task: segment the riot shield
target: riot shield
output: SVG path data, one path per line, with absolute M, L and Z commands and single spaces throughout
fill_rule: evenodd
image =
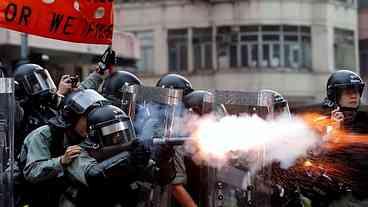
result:
M 14 82 L 12 78 L 0 78 L 0 206 L 6 206 L 13 207 L 13 184 L 14 158 L 14 142 L 13 138 L 14 128 L 14 107 L 15 103 L 14 96 Z
M 247 166 L 242 164 L 241 157 L 233 163 L 231 163 L 219 169 L 208 167 L 206 174 L 207 184 L 208 184 L 207 195 L 204 199 L 201 199 L 202 205 L 200 206 L 213 207 L 231 207 L 260 206 L 264 207 L 271 206 L 271 194 L 268 189 L 264 190 L 265 183 L 267 183 L 271 176 L 271 171 L 265 168 L 266 146 L 262 146 L 257 152 L 255 161 L 261 170 L 256 173 L 250 171 Z M 265 119 L 271 116 L 274 112 L 273 105 L 273 94 L 270 92 L 223 91 L 216 90 L 211 91 L 214 95 L 215 110 L 225 110 L 227 115 L 242 115 L 246 113 L 249 115 L 256 114 L 260 117 Z
M 261 118 L 265 118 L 274 112 L 273 109 L 273 93 L 269 91 L 257 92 L 232 91 L 222 91 L 216 90 L 214 91 L 210 91 L 214 94 L 215 100 L 215 105 L 217 109 L 224 108 L 228 114 L 233 115 L 240 115 L 244 113 L 251 114 L 249 115 L 256 114 Z
M 187 146 L 187 152 L 184 157 L 184 162 L 186 170 L 187 181 L 185 187 L 185 188 L 192 198 L 197 205 L 202 206 L 206 206 L 201 198 L 207 197 L 208 193 L 207 183 L 208 171 L 208 167 L 202 163 L 196 162 L 193 159 L 194 154 L 196 153 L 196 149 L 189 146 Z M 201 117 L 206 116 L 210 114 L 214 111 L 214 96 L 211 92 L 205 91 L 195 91 L 185 96 L 183 100 L 188 111 L 189 119 L 190 122 L 194 121 Z
M 145 139 L 150 139 L 154 137 L 156 138 L 169 139 L 174 136 L 178 136 L 182 135 L 182 131 L 180 119 L 183 114 L 184 106 L 182 102 L 183 91 L 169 88 L 149 87 L 135 85 L 133 86 L 123 87 L 122 91 L 124 99 L 122 103 L 129 112 L 134 123 L 134 125 L 138 138 Z M 158 186 L 153 186 L 149 194 L 150 196 L 146 198 L 144 206 L 171 206 L 171 185 L 161 188 Z M 178 155 L 179 150 L 175 147 L 174 163 L 178 159 L 184 159 Z M 157 146 L 153 146 L 153 151 L 155 151 Z
M 123 98 L 122 102 L 123 110 L 126 110 L 135 124 L 138 136 L 142 135 L 140 132 L 145 131 L 145 132 L 152 131 L 156 126 L 151 126 L 151 120 L 157 120 L 159 123 L 161 132 L 159 136 L 162 136 L 168 138 L 175 134 L 175 120 L 178 115 L 183 110 L 182 97 L 182 90 L 173 89 L 156 87 L 149 87 L 137 85 L 127 86 L 122 88 Z M 149 138 L 157 135 L 148 136 L 143 134 L 144 137 Z M 157 123 L 153 124 L 157 125 Z
M 262 104 L 266 105 L 270 104 L 273 106 L 269 108 L 270 112 L 268 118 L 273 119 L 280 117 L 280 116 L 285 117 L 291 118 L 291 114 L 288 102 L 287 101 L 281 94 L 273 90 L 265 89 L 264 89 L 259 92 L 260 93 L 260 97 L 265 97 L 263 98 L 265 102 L 265 103 Z

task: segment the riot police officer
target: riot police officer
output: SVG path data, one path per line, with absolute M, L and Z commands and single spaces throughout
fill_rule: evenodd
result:
M 172 162 L 172 150 L 168 149 L 164 147 L 160 149 L 156 166 L 153 162 L 149 162 L 151 155 L 150 148 L 141 141 L 135 137 L 135 133 L 130 118 L 120 109 L 112 105 L 108 105 L 96 108 L 89 112 L 87 117 L 88 137 L 81 145 L 82 149 L 81 154 L 67 169 L 71 179 L 77 182 L 74 186 L 78 188 L 74 197 L 67 197 L 64 201 L 64 205 L 69 204 L 76 206 L 114 206 L 118 205 L 127 206 L 136 206 L 139 200 L 138 196 L 139 184 L 134 182 L 139 181 L 145 181 L 156 182 L 162 185 L 169 183 L 172 179 L 175 173 Z
M 324 102 L 324 106 L 328 108 L 331 113 L 331 119 L 337 122 L 340 127 L 351 132 L 360 133 L 368 133 L 368 126 L 367 122 L 368 118 L 368 114 L 359 110 L 360 103 L 360 99 L 362 95 L 365 84 L 360 77 L 360 76 L 353 72 L 348 70 L 339 70 L 330 75 L 329 79 L 328 79 L 326 88 L 327 90 L 327 96 Z
M 181 147 L 176 147 L 175 152 L 175 165 L 177 173 L 175 178 L 171 184 L 171 188 L 169 193 L 173 195 L 176 201 L 182 206 L 192 207 L 197 206 L 190 195 L 187 191 L 184 186 L 187 182 L 187 178 L 185 166 L 183 153 L 184 149 Z M 183 91 L 183 97 L 194 91 L 192 85 L 188 79 L 180 75 L 176 74 L 167 74 L 162 76 L 156 84 L 156 87 L 166 88 L 179 89 Z
M 66 186 L 64 178 L 64 169 L 80 154 L 80 148 L 78 145 L 87 135 L 86 113 L 90 110 L 105 103 L 107 100 L 93 90 L 87 89 L 73 92 L 66 96 L 64 100 L 64 106 L 61 114 L 51 119 L 48 125 L 40 127 L 33 131 L 25 138 L 20 155 L 19 162 L 19 166 L 22 172 L 25 182 L 22 190 L 26 190 L 25 196 L 28 196 L 30 206 L 57 206 L 60 194 L 65 190 Z M 23 188 L 28 186 L 28 191 Z
M 345 206 L 366 206 L 366 203 L 359 199 L 367 199 L 367 194 L 365 188 L 367 186 L 366 171 L 368 165 L 365 153 L 361 153 L 367 147 L 362 143 L 349 142 L 349 136 L 355 133 L 367 133 L 367 127 L 366 121 L 368 117 L 364 112 L 359 111 L 360 99 L 365 85 L 359 75 L 349 70 L 340 70 L 331 74 L 326 85 L 327 96 L 323 102 L 323 107 L 327 116 L 337 123 L 337 127 L 344 130 L 348 133 L 343 133 L 341 139 L 346 139 L 347 143 L 342 147 L 332 149 L 324 148 L 323 153 L 310 153 L 309 155 L 314 163 L 323 163 L 319 166 L 320 170 L 312 171 L 305 174 L 299 174 L 295 175 L 290 171 L 284 171 L 290 173 L 289 177 L 295 177 L 298 185 L 302 193 L 312 201 L 312 206 L 323 207 L 332 206 L 336 207 Z M 336 173 L 326 170 L 327 169 L 334 169 L 335 166 L 344 166 L 340 173 Z M 327 133 L 328 137 L 336 135 L 333 133 Z M 328 130 L 322 130 L 322 135 L 326 132 Z M 328 167 L 324 170 L 324 166 Z
M 47 70 L 38 65 L 32 64 L 23 64 L 17 68 L 14 74 L 16 88 L 15 93 L 18 106 L 20 106 L 17 111 L 23 111 L 23 120 L 20 125 L 18 130 L 16 130 L 15 149 L 16 147 L 15 154 L 19 153 L 20 147 L 25 136 L 27 135 L 33 130 L 47 123 L 47 120 L 57 114 L 57 106 L 60 102 L 61 98 L 57 93 L 57 89 L 50 75 Z
M 57 89 L 47 69 L 35 64 L 25 64 L 20 64 L 16 69 L 14 76 L 16 88 L 15 94 L 17 102 L 17 114 L 23 114 L 22 120 L 17 126 L 15 137 L 15 155 L 18 155 L 21 146 L 25 137 L 33 130 L 46 124 L 49 119 L 57 115 L 57 111 L 62 103 L 63 96 L 76 89 L 71 80 L 71 75 L 66 75 L 62 76 Z M 114 63 L 115 56 L 113 51 L 107 49 L 100 59 L 99 67 L 81 83 L 76 85 L 81 89 L 92 89 L 97 90 L 102 82 L 108 75 L 108 67 Z
M 104 97 L 108 99 L 116 106 L 120 108 L 122 107 L 122 100 L 124 95 L 123 94 L 121 90 L 123 86 L 139 85 L 143 85 L 141 81 L 137 76 L 132 73 L 125 71 L 116 71 L 107 78 L 104 83 L 102 87 L 102 91 L 101 92 Z

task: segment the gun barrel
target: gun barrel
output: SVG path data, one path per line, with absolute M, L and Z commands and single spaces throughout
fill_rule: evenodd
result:
M 179 145 L 183 145 L 186 142 L 191 140 L 191 138 L 187 137 L 174 137 L 172 138 L 153 138 L 153 144 L 156 145 L 163 145 L 165 144 L 175 146 Z

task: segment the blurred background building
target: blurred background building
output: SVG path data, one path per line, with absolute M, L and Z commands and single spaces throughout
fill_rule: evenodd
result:
M 116 13 L 116 33 L 128 32 L 135 35 L 139 42 L 139 57 L 125 55 L 120 64 L 132 66 L 136 62 L 136 68 L 131 70 L 141 76 L 147 84 L 154 84 L 162 74 L 173 72 L 182 74 L 189 78 L 196 89 L 210 88 L 236 90 L 258 90 L 264 88 L 274 89 L 285 95 L 293 105 L 319 100 L 325 96 L 325 85 L 328 75 L 337 68 L 348 68 L 359 73 L 358 18 L 358 2 L 354 0 L 117 0 L 115 9 Z M 59 72 L 73 71 L 77 73 L 86 74 L 98 55 L 102 53 L 106 46 L 100 46 L 69 43 L 30 36 L 29 41 L 31 55 L 48 54 L 50 67 Z M 18 58 L 20 39 L 19 33 L 0 29 L 0 56 L 12 61 Z
M 361 74 L 365 80 L 366 82 L 368 78 L 368 1 L 366 0 L 360 0 L 359 3 L 359 38 L 360 58 Z
M 263 88 L 271 88 L 279 91 L 287 96 L 289 100 L 295 104 L 309 100 L 322 98 L 325 94 L 325 85 L 328 75 L 338 67 L 346 67 L 355 70 L 359 70 L 357 4 L 356 0 L 199 0 L 168 0 L 164 1 L 152 0 L 122 0 L 120 5 L 121 17 L 124 26 L 124 30 L 135 34 L 141 43 L 141 58 L 138 64 L 138 72 L 144 74 L 148 83 L 154 83 L 160 74 L 171 72 L 178 72 L 188 76 L 196 88 L 209 88 L 247 90 L 257 90 Z

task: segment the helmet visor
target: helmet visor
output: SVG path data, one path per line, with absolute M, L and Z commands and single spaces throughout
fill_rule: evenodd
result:
M 25 88 L 27 92 L 31 95 L 35 95 L 40 93 L 46 91 L 56 92 L 57 89 L 48 71 L 43 69 L 39 69 L 26 76 L 25 77 Z
M 125 121 L 121 121 L 102 126 L 100 129 L 100 134 L 102 138 L 102 145 L 107 146 L 119 144 L 123 144 L 130 141 L 135 138 L 135 135 L 133 126 L 131 122 L 132 121 L 127 120 Z

